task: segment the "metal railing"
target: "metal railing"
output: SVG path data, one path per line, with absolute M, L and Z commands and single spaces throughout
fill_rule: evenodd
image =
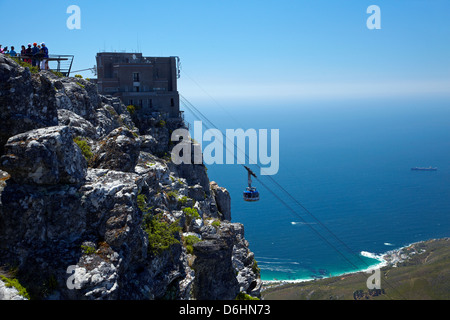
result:
M 41 69 L 41 62 L 46 60 L 46 64 L 43 68 L 47 70 L 50 70 L 61 73 L 64 76 L 68 77 L 71 71 L 72 66 L 74 57 L 74 55 L 56 55 L 58 54 L 49 55 L 47 59 L 43 54 L 34 54 L 36 55 L 17 56 L 16 58 L 24 61 L 36 66 Z
M 74 57 L 74 55 L 59 55 L 53 54 L 55 55 L 49 55 L 48 62 L 49 69 L 58 72 L 62 73 L 64 76 L 68 77 L 71 71 L 72 66 Z

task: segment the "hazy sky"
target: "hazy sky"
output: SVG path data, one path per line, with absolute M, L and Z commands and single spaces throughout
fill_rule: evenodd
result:
M 114 51 L 141 52 L 147 56 L 180 56 L 183 69 L 182 77 L 179 81 L 179 91 L 187 97 L 210 95 L 217 99 L 237 98 L 242 99 L 343 98 L 381 96 L 424 95 L 450 95 L 450 0 L 249 0 L 172 0 L 161 1 L 47 0 L 43 1 L 23 0 L 19 2 L 0 0 L 0 14 L 2 21 L 0 44 L 17 47 L 28 42 L 45 42 L 52 53 L 75 54 L 73 71 L 94 66 L 96 53 L 100 51 Z M 373 4 L 381 8 L 381 30 L 369 30 L 365 24 L 370 15 L 365 10 Z M 70 16 L 66 11 L 70 5 L 78 5 L 81 10 L 81 30 L 69 30 L 65 23 Z M 85 76 L 93 76 L 88 72 L 79 72 Z

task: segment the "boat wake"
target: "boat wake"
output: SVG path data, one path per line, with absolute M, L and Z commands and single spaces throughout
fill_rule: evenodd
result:
M 292 221 L 291 224 L 294 225 L 314 225 L 317 223 L 313 222 L 304 222 Z

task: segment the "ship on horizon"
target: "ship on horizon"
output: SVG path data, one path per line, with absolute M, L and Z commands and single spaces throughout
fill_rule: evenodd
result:
M 431 167 L 415 167 L 411 168 L 411 170 L 418 171 L 437 171 L 437 167 L 433 167 L 429 166 Z

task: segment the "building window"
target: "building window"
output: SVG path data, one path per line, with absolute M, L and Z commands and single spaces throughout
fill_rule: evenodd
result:
M 139 82 L 140 81 L 139 78 L 139 73 L 133 73 L 133 81 L 135 82 Z
M 140 106 L 142 109 L 143 105 L 143 100 L 140 99 L 139 102 L 138 106 L 139 104 L 139 108 Z
M 153 104 L 152 99 L 149 99 L 149 107 L 152 108 L 153 106 Z
M 133 105 L 133 100 L 131 98 L 129 101 L 129 105 Z
M 133 88 L 133 92 L 140 92 L 140 87 L 138 86 L 134 86 Z
M 175 99 L 171 98 L 171 106 L 174 107 L 175 105 L 174 100 Z

